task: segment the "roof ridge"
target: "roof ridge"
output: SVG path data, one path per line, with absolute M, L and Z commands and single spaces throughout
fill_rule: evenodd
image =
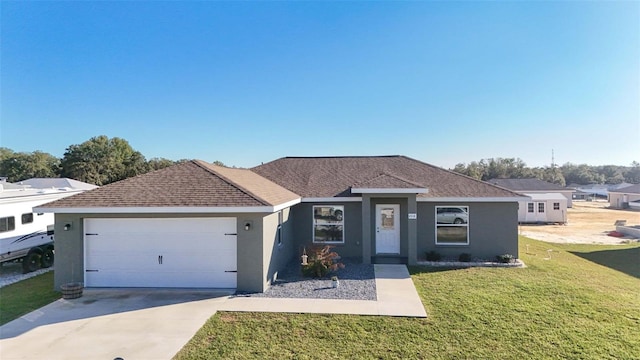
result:
M 427 187 L 423 184 L 420 184 L 418 183 L 407 179 L 387 172 L 384 172 L 383 175 L 387 175 L 410 184 L 415 185 L 419 187 Z
M 454 175 L 466 178 L 473 181 L 478 182 L 503 190 L 505 190 L 511 193 L 515 196 L 521 196 L 521 195 L 512 190 L 501 187 L 482 180 L 476 179 L 467 175 L 462 174 L 449 169 L 447 169 L 430 164 L 404 155 L 399 156 L 415 162 L 434 168 L 447 172 Z
M 401 155 L 363 155 L 359 156 L 357 155 L 353 156 L 347 155 L 343 155 L 345 156 L 287 156 L 280 159 L 329 159 L 334 158 L 338 159 L 338 158 L 342 159 L 347 158 L 382 158 L 397 157 L 401 157 Z
M 269 206 L 270 204 L 266 201 L 249 190 L 233 181 L 216 171 L 209 166 L 215 166 L 217 165 L 210 164 L 202 160 L 196 160 L 191 160 L 194 164 L 215 176 L 217 176 L 228 184 L 232 186 L 251 197 L 255 200 L 263 204 L 264 205 Z M 251 171 L 246 169 L 236 169 L 238 170 L 242 170 Z M 252 172 L 253 174 L 259 175 Z
M 384 171 L 379 174 L 366 180 L 357 183 L 352 185 L 351 187 L 357 186 L 363 184 L 365 184 L 374 180 L 378 179 L 383 176 L 388 176 L 414 186 L 421 188 L 426 186 L 422 184 L 419 184 L 415 182 L 390 173 L 386 171 Z

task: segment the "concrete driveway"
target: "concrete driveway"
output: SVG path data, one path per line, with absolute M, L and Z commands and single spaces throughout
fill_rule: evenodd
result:
M 3 360 L 16 359 L 103 359 L 110 360 L 120 357 L 126 360 L 143 359 L 168 359 L 178 352 L 216 311 L 221 303 L 227 300 L 231 292 L 208 290 L 123 289 L 88 289 L 80 299 L 66 300 L 61 299 L 5 325 L 0 328 L 0 356 Z
M 125 360 L 155 359 L 171 359 L 217 311 L 240 311 L 376 315 L 387 316 L 427 317 L 426 313 L 406 267 L 402 265 L 375 265 L 377 300 L 291 299 L 232 296 L 232 291 L 174 289 L 85 289 L 84 294 L 81 298 L 70 300 L 61 299 L 0 327 L 0 356 L 1 360 L 26 359 L 97 359 L 111 360 L 119 357 Z

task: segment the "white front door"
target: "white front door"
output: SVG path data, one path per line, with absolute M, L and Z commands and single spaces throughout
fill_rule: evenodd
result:
M 376 204 L 376 254 L 400 254 L 400 205 L 396 204 Z

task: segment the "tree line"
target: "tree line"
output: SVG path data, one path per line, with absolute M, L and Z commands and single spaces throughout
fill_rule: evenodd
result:
M 453 171 L 484 181 L 496 178 L 536 178 L 563 186 L 571 184 L 618 184 L 624 182 L 636 184 L 640 182 L 640 163 L 635 161 L 629 166 L 606 165 L 596 166 L 581 164 L 566 163 L 560 166 L 554 165 L 543 167 L 529 167 L 520 158 L 491 158 L 472 162 L 468 164 L 462 163 L 456 164 Z
M 161 169 L 186 160 L 175 161 L 164 158 L 153 158 L 148 160 L 138 151 L 134 150 L 126 140 L 117 137 L 109 138 L 103 135 L 92 138 L 80 144 L 69 145 L 61 159 L 43 151 L 26 152 L 15 152 L 7 148 L 0 148 L 0 176 L 7 177 L 9 182 L 17 182 L 31 178 L 66 177 L 100 186 L 155 170 Z
M 15 152 L 7 148 L 0 147 L 0 176 L 7 177 L 9 182 L 17 182 L 31 178 L 66 177 L 100 186 L 155 170 L 161 169 L 188 160 L 184 159 L 175 161 L 164 158 L 152 158 L 148 160 L 138 151 L 134 150 L 126 140 L 116 137 L 112 138 L 103 135 L 92 138 L 80 144 L 69 145 L 61 159 L 42 151 L 26 152 Z M 635 161 L 629 166 L 604 165 L 600 166 L 580 165 L 569 163 L 559 166 L 554 165 L 545 167 L 528 167 L 525 162 L 518 158 L 489 158 L 467 164 L 461 163 L 454 166 L 453 171 L 484 181 L 496 178 L 537 178 L 564 186 L 568 184 L 599 184 L 640 183 L 640 163 Z M 214 164 L 224 166 L 221 161 L 214 161 Z

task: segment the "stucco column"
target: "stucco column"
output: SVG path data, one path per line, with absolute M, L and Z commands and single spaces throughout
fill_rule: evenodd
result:
M 408 218 L 408 232 L 407 236 L 408 242 L 408 264 L 413 265 L 417 264 L 417 206 L 416 195 L 414 194 L 409 195 L 407 200 L 408 210 L 408 216 L 414 217 L 413 216 L 415 213 L 416 218 Z
M 370 264 L 371 262 L 371 210 L 370 195 L 366 194 L 362 194 L 362 255 L 363 259 L 362 260 L 363 264 Z

